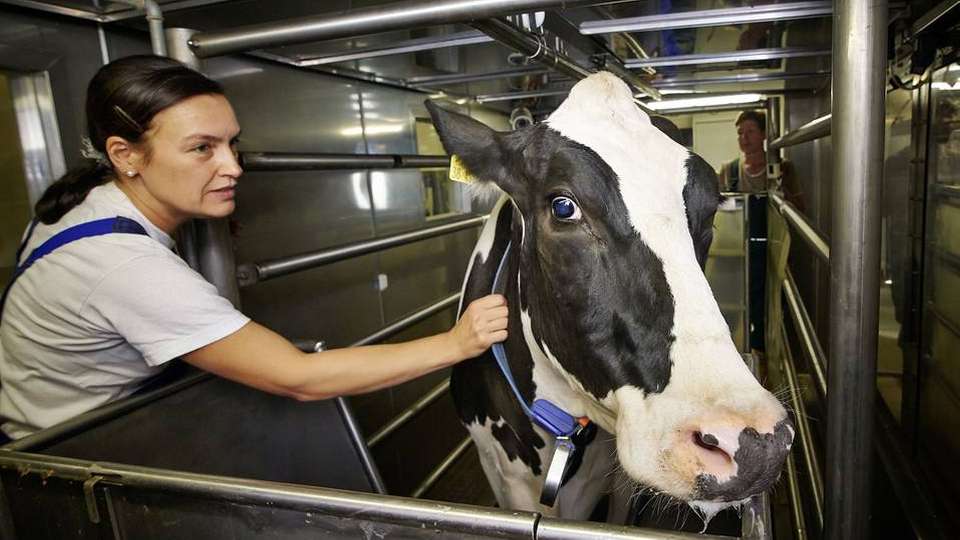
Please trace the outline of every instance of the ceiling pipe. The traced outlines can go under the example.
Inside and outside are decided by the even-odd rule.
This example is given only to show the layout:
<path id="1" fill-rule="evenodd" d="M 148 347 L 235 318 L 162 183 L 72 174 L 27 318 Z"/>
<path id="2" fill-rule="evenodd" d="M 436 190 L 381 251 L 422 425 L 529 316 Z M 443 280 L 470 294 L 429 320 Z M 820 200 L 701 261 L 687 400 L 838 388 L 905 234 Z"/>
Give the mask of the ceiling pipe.
<path id="1" fill-rule="evenodd" d="M 596 0 L 437 0 L 430 2 L 410 0 L 335 13 L 330 13 L 275 22 L 250 25 L 223 31 L 202 32 L 195 35 L 190 44 L 197 55 L 202 58 L 266 48 L 350 37 L 402 29 L 408 29 L 455 23 L 465 23 L 499 16 L 539 10 L 572 8 L 592 3 Z"/>
<path id="2" fill-rule="evenodd" d="M 155 55 L 162 56 L 167 56 L 166 40 L 164 31 L 163 18 L 163 14 L 161 9 L 155 0 L 115 0 L 121 3 L 133 6 L 145 12 L 149 30 L 152 51 Z"/>

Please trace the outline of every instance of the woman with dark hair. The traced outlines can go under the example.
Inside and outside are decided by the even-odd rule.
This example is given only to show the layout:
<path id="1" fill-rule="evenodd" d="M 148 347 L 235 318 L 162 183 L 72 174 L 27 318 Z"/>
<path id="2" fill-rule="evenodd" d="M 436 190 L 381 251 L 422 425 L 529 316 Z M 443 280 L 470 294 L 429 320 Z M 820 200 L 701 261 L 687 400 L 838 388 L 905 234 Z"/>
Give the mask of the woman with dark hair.
<path id="1" fill-rule="evenodd" d="M 477 355 L 506 336 L 507 309 L 503 298 L 495 294 L 472 302 L 450 332 L 404 343 L 303 353 L 285 339 L 245 317 L 172 251 L 174 230 L 189 219 L 225 217 L 234 211 L 234 196 L 241 170 L 237 160 L 236 143 L 240 128 L 220 85 L 175 61 L 156 56 L 137 56 L 118 60 L 101 68 L 88 87 L 86 110 L 89 138 L 84 154 L 90 162 L 51 185 L 36 206 L 36 217 L 25 233 L 13 279 L 3 294 L 0 330 L 0 430 L 12 439 L 24 436 L 133 393 L 174 358 L 182 358 L 194 366 L 259 389 L 305 401 L 366 392 L 396 384 Z"/>

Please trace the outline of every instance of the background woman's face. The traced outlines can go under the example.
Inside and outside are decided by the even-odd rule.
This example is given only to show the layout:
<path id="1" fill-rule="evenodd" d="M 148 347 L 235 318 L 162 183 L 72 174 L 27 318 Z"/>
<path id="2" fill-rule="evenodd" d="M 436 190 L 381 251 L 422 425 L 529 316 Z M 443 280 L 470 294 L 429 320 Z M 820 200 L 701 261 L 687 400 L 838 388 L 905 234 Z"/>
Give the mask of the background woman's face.
<path id="1" fill-rule="evenodd" d="M 737 126 L 738 142 L 740 150 L 745 154 L 749 154 L 759 152 L 763 150 L 763 142 L 765 138 L 765 132 L 752 120 L 744 120 Z"/>
<path id="2" fill-rule="evenodd" d="M 139 167 L 140 176 L 147 191 L 164 212 L 176 219 L 200 217 L 225 217 L 235 209 L 234 195 L 238 177 L 243 173 L 237 161 L 236 144 L 240 129 L 232 107 L 224 96 L 211 94 L 191 97 L 156 114 L 147 133 L 150 150 L 149 160 Z"/>

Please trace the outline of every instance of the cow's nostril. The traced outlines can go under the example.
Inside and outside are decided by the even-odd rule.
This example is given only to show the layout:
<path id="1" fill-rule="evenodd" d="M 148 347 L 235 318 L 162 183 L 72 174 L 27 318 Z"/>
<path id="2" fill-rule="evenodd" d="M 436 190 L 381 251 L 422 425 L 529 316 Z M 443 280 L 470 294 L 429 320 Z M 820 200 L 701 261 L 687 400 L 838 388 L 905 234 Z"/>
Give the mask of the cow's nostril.
<path id="1" fill-rule="evenodd" d="M 724 458 L 728 461 L 732 461 L 732 457 L 726 451 L 721 448 L 718 440 L 715 436 L 708 433 L 703 433 L 699 431 L 693 431 L 693 440 L 694 444 L 701 448 L 718 456 Z"/>

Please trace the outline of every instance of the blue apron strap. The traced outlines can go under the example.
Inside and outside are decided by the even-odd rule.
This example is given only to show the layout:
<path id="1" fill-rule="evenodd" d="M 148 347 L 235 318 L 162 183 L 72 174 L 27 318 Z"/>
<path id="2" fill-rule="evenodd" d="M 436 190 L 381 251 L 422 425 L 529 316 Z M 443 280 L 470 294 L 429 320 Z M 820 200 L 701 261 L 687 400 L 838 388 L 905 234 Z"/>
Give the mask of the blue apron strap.
<path id="1" fill-rule="evenodd" d="M 54 235 L 32 251 L 27 259 L 21 264 L 16 269 L 0 298 L 0 315 L 1 317 L 7 295 L 15 282 L 27 269 L 44 256 L 63 246 L 79 239 L 116 233 L 147 235 L 146 230 L 137 222 L 128 218 L 118 216 L 113 218 L 107 218 L 79 224 L 63 230 Z M 29 229 L 24 241 L 18 250 L 17 262 L 33 232 L 38 220 L 34 220 L 30 225 Z"/>

